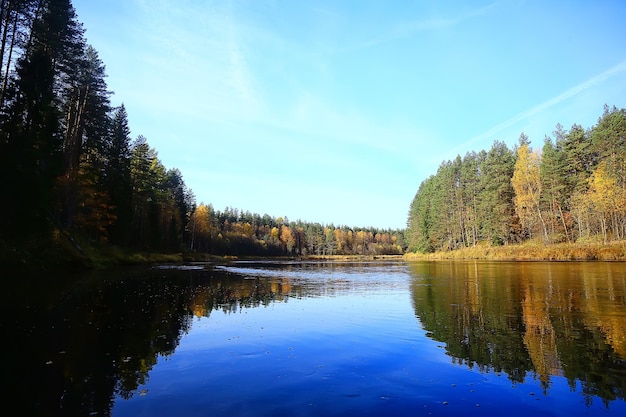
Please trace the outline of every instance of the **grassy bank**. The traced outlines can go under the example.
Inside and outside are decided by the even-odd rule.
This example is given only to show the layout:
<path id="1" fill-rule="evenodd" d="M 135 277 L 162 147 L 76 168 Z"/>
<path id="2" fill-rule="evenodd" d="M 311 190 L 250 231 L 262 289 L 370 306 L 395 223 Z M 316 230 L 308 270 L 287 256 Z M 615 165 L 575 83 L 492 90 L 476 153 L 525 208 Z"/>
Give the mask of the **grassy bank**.
<path id="1" fill-rule="evenodd" d="M 308 255 L 299 258 L 305 260 L 318 260 L 341 261 L 365 261 L 402 259 L 402 255 Z"/>
<path id="2" fill-rule="evenodd" d="M 535 242 L 529 242 L 519 245 L 493 246 L 483 245 L 451 251 L 431 253 L 432 254 L 410 253 L 404 254 L 404 259 L 409 260 L 499 260 L 526 261 L 573 261 L 584 260 L 588 261 L 595 260 L 607 261 L 626 260 L 626 241 L 621 241 L 608 244 L 594 243 L 564 243 L 547 245 Z"/>
<path id="3" fill-rule="evenodd" d="M 158 264 L 192 262 L 227 262 L 239 259 L 270 259 L 270 257 L 248 256 L 221 256 L 202 253 L 160 253 L 131 250 L 105 243 L 94 243 L 56 230 L 51 234 L 17 242 L 0 240 L 0 265 L 7 268 L 19 270 L 54 270 L 61 269 L 68 270 L 89 269 L 94 268 L 99 269 L 127 265 Z M 302 260 L 322 260 L 338 262 L 384 260 L 393 259 L 402 259 L 402 255 L 314 255 L 294 257 L 271 257 L 271 259 Z"/>
<path id="4" fill-rule="evenodd" d="M 119 265 L 132 265 L 162 263 L 179 263 L 184 261 L 182 253 L 167 254 L 128 250 L 123 248 L 106 244 L 95 244 L 82 241 L 74 236 L 56 231 L 49 235 L 18 241 L 6 241 L 0 240 L 0 264 L 4 267 L 15 269 L 47 270 L 66 269 L 104 268 Z"/>

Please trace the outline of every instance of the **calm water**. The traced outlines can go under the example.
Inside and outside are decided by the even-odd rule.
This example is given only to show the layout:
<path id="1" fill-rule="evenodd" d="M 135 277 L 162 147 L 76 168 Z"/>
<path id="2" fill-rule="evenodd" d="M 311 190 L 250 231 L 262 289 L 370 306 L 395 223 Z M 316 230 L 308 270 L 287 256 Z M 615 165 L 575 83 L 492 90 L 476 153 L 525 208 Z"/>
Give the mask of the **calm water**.
<path id="1" fill-rule="evenodd" d="M 27 285 L 28 277 L 7 277 L 25 284 L 4 294 L 3 328 L 5 352 L 3 368 L 5 404 L 17 403 L 25 415 L 197 416 L 298 416 L 533 415 L 626 415 L 626 263 L 493 263 L 487 262 L 387 263 L 238 262 L 224 266 L 195 265 L 184 268 L 129 269 L 81 276 L 52 276 L 36 288 Z"/>

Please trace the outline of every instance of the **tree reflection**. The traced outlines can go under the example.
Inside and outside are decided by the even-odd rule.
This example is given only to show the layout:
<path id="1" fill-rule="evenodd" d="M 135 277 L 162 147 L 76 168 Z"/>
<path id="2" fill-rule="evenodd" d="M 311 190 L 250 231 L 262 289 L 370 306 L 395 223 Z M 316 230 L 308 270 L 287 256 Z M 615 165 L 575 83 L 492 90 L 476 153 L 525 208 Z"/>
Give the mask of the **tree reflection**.
<path id="1" fill-rule="evenodd" d="M 539 380 L 546 393 L 549 389 L 552 376 L 563 375 L 574 390 L 578 382 L 587 401 L 591 402 L 593 397 L 598 397 L 607 404 L 616 399 L 623 399 L 626 388 L 625 334 L 626 322 L 626 270 L 621 263 L 523 263 L 437 262 L 410 264 L 413 277 L 412 290 L 416 314 L 431 338 L 446 343 L 446 350 L 456 362 L 488 372 L 505 372 L 512 382 L 522 382 L 530 374 Z"/>
<path id="2" fill-rule="evenodd" d="M 228 313 L 287 299 L 291 295 L 302 296 L 302 289 L 292 287 L 288 280 L 279 278 L 270 280 L 246 279 L 242 276 L 211 270 L 192 271 L 153 270 L 138 272 L 132 275 L 111 273 L 110 277 L 97 276 L 90 280 L 81 277 L 80 284 L 65 288 L 22 288 L 11 292 L 19 296 L 4 304 L 5 311 L 3 316 L 16 321 L 5 331 L 6 340 L 10 340 L 8 356 L 12 362 L 5 368 L 13 383 L 6 394 L 23 404 L 25 415 L 109 415 L 115 396 L 128 399 L 135 394 L 139 386 L 147 382 L 149 372 L 160 357 L 172 354 L 178 345 L 182 336 L 190 329 L 194 316 L 209 316 L 214 309 Z M 59 277 L 49 277 L 51 282 L 59 281 Z"/>

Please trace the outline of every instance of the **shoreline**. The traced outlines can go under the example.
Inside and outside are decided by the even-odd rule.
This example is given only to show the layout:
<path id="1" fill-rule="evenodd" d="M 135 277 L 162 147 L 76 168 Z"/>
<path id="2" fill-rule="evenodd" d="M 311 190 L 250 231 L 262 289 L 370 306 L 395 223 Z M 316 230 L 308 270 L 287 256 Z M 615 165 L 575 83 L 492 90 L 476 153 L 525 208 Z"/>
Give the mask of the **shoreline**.
<path id="1" fill-rule="evenodd" d="M 599 243 L 569 243 L 547 244 L 532 242 L 516 245 L 494 246 L 482 245 L 450 251 L 424 254 L 410 252 L 403 255 L 403 259 L 410 261 L 466 260 L 515 261 L 550 261 L 557 262 L 580 261 L 626 261 L 626 241 L 619 241 L 605 244 Z"/>
<path id="2" fill-rule="evenodd" d="M 18 250 L 12 248 L 4 253 L 0 263 L 11 269 L 51 270 L 58 269 L 78 270 L 83 269 L 105 269 L 122 266 L 166 264 L 182 264 L 190 262 L 209 262 L 226 263 L 239 260 L 333 261 L 338 262 L 388 261 L 392 260 L 415 261 L 452 261 L 457 260 L 514 261 L 539 261 L 562 262 L 585 261 L 626 261 L 626 240 L 605 244 L 592 242 L 588 243 L 569 243 L 545 244 L 534 242 L 527 242 L 523 244 L 499 246 L 482 245 L 450 251 L 430 253 L 419 253 L 409 252 L 402 255 L 309 255 L 281 256 L 215 255 L 203 253 L 190 253 L 186 252 L 168 253 L 129 251 L 119 247 L 87 247 L 80 251 L 70 245 L 59 243 L 49 246 L 44 250 Z"/>

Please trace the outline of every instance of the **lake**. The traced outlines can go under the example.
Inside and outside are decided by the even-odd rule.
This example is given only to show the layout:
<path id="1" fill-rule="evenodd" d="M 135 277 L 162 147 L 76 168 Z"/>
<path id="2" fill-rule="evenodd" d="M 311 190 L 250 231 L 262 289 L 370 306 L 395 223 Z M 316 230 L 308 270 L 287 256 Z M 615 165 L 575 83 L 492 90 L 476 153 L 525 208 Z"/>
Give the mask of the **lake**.
<path id="1" fill-rule="evenodd" d="M 291 416 L 540 415 L 545 416 L 626 415 L 626 264 L 593 262 L 381 262 L 238 261 L 222 265 L 203 264 L 124 269 L 37 277 L 37 286 L 28 274 L 7 276 L 5 282 L 20 283 L 4 293 L 3 305 L 5 405 L 14 403 L 27 415 L 162 416 Z"/>

